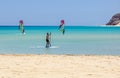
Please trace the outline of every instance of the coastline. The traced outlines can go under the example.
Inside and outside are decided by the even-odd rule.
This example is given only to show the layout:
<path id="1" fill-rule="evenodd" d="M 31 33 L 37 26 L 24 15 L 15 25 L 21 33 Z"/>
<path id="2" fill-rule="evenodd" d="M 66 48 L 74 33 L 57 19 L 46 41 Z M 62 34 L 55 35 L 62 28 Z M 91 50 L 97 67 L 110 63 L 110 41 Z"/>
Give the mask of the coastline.
<path id="1" fill-rule="evenodd" d="M 119 72 L 120 74 L 120 56 L 104 55 L 73 55 L 69 54 L 65 55 L 57 55 L 39 54 L 0 54 L 0 78 L 81 78 L 79 77 L 84 78 L 118 78 L 120 77 Z"/>

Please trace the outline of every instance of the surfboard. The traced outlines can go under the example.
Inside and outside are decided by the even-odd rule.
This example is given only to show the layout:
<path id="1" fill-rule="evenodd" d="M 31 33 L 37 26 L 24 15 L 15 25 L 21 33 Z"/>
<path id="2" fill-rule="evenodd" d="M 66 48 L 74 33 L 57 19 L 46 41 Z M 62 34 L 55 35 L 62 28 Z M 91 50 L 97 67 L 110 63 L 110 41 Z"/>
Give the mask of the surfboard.
<path id="1" fill-rule="evenodd" d="M 58 48 L 58 46 L 50 46 L 52 47 L 48 47 L 51 48 Z"/>
<path id="2" fill-rule="evenodd" d="M 33 46 L 29 48 L 35 49 L 44 48 L 46 48 L 46 46 L 45 46 Z M 47 48 L 54 48 L 52 49 L 56 48 L 60 48 L 57 46 L 51 46 Z"/>
<path id="3" fill-rule="evenodd" d="M 27 33 L 22 33 L 25 34 Z"/>
<path id="4" fill-rule="evenodd" d="M 27 33 L 24 33 L 26 32 L 22 33 L 24 35 Z"/>

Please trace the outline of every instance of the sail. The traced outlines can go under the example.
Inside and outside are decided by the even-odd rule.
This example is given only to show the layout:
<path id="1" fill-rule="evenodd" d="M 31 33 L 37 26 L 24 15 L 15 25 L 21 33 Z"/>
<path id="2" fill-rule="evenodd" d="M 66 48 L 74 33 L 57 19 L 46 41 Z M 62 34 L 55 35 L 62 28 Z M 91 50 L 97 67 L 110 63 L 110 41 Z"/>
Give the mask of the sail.
<path id="1" fill-rule="evenodd" d="M 60 29 L 64 27 L 64 22 L 65 24 L 64 20 L 61 20 L 61 22 L 59 28 Z"/>
<path id="2" fill-rule="evenodd" d="M 62 18 L 61 23 L 59 27 L 59 30 L 62 31 L 63 35 L 65 32 L 64 23 L 65 25 L 65 23 L 63 19 Z"/>

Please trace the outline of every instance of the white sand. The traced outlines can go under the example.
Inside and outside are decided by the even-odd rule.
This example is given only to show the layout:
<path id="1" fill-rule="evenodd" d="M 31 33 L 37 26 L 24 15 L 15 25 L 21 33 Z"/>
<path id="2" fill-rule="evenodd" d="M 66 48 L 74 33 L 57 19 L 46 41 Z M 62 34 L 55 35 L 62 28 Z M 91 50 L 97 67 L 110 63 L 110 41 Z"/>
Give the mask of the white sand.
<path id="1" fill-rule="evenodd" d="M 6 55 L 0 55 L 0 78 L 120 78 L 120 56 L 94 56 L 76 55 L 8 55 L 4 54 Z"/>

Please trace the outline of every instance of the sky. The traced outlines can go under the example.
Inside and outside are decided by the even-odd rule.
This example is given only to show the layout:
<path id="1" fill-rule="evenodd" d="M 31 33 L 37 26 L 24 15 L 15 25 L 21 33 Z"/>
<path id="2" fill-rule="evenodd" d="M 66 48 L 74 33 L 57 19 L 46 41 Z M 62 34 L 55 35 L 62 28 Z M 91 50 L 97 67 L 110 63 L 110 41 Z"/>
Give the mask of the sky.
<path id="1" fill-rule="evenodd" d="M 56 26 L 60 24 L 60 20 L 63 19 L 65 20 L 65 25 L 71 25 L 71 26 L 75 25 L 79 26 L 84 25 L 103 25 L 107 23 L 114 14 L 119 13 L 120 13 L 120 0 L 0 0 L 0 25 L 18 25 L 20 19 L 24 20 L 24 24 L 27 25 L 52 25 Z"/>

